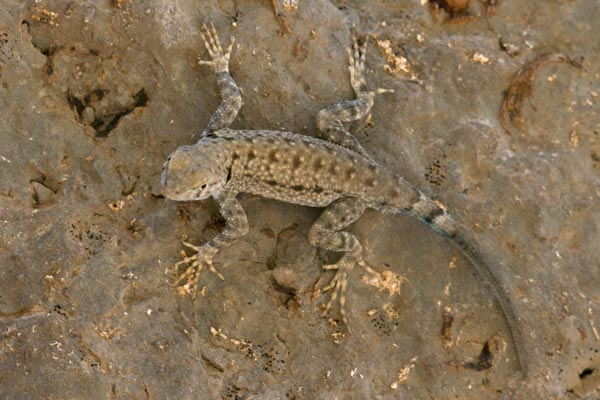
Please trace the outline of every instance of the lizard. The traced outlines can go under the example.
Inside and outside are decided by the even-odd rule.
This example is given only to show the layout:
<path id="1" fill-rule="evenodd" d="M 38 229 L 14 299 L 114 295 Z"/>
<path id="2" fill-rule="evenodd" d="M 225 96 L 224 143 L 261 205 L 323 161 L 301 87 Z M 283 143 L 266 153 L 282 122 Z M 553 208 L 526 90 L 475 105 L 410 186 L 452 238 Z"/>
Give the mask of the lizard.
<path id="1" fill-rule="evenodd" d="M 450 215 L 443 205 L 412 186 L 403 178 L 387 171 L 376 162 L 342 123 L 361 119 L 371 111 L 376 94 L 387 91 L 382 89 L 368 91 L 365 75 L 366 38 L 361 46 L 353 34 L 352 47 L 347 48 L 350 80 L 356 99 L 338 102 L 320 111 L 315 118 L 320 138 L 283 131 L 259 130 L 235 130 L 230 128 L 242 105 L 241 93 L 229 70 L 229 62 L 235 38 L 231 37 L 229 45 L 223 49 L 213 23 L 210 28 L 203 24 L 201 35 L 210 60 L 199 60 L 199 64 L 213 67 L 222 100 L 196 144 L 181 146 L 168 156 L 163 166 L 161 177 L 162 192 L 169 200 L 186 201 L 202 200 L 213 197 L 225 222 L 225 227 L 219 234 L 201 246 L 183 242 L 193 253 L 174 265 L 177 272 L 183 264 L 187 266 L 176 280 L 176 286 L 185 280 L 184 291 L 195 294 L 201 270 L 207 268 L 223 280 L 223 276 L 214 266 L 212 260 L 215 254 L 247 234 L 249 228 L 245 211 L 236 197 L 239 193 L 248 193 L 300 205 L 325 209 L 308 231 L 309 243 L 318 248 L 343 254 L 335 264 L 322 266 L 326 270 L 335 270 L 335 274 L 323 291 L 332 291 L 323 313 L 327 314 L 339 297 L 339 311 L 343 324 L 349 328 L 344 306 L 348 275 L 356 265 L 371 273 L 376 273 L 363 259 L 363 247 L 357 237 L 346 229 L 369 208 L 385 213 L 407 213 L 424 222 L 435 231 L 451 240 L 473 266 L 479 278 L 492 293 L 506 321 L 520 371 L 526 376 L 527 366 L 522 335 L 512 302 L 496 276 L 471 244 L 466 231 Z"/>

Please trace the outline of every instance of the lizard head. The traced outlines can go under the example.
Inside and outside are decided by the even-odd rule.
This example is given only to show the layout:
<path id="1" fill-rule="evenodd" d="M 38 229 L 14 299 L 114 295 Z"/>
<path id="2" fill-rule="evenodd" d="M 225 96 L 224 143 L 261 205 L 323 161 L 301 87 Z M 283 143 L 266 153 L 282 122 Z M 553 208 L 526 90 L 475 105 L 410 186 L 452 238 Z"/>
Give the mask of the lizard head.
<path id="1" fill-rule="evenodd" d="M 199 200 L 205 199 L 219 193 L 226 183 L 227 177 L 227 171 L 225 166 L 216 159 L 214 154 L 209 154 L 196 146 L 182 146 L 173 152 L 167 159 L 163 166 L 161 179 L 161 183 L 165 197 L 174 200 L 182 201 Z"/>

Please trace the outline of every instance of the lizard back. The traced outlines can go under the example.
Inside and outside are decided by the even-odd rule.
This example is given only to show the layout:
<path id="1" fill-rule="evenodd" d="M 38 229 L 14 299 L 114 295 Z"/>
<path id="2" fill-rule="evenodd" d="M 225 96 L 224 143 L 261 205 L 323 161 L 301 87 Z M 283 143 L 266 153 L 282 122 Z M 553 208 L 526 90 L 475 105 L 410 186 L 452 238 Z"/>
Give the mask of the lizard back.
<path id="1" fill-rule="evenodd" d="M 384 211 L 399 210 L 411 205 L 419 199 L 419 193 L 400 178 L 387 172 L 374 162 L 346 148 L 330 142 L 316 138 L 284 131 L 239 131 L 227 130 L 215 138 L 208 138 L 198 143 L 211 152 L 214 146 L 225 146 L 230 168 L 230 177 L 225 189 L 261 195 L 265 197 L 301 205 L 317 207 L 324 207 L 340 197 L 353 197 L 360 198 L 370 207 Z"/>

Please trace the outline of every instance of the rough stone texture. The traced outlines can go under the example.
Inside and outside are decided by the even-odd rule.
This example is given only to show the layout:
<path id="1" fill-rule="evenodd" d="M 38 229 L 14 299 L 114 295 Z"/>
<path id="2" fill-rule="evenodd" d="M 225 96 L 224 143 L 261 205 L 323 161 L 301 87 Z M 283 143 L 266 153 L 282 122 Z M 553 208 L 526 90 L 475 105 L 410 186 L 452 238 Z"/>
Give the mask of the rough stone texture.
<path id="1" fill-rule="evenodd" d="M 534 2 L 511 0 L 489 1 L 299 1 L 297 10 L 278 3 L 291 32 L 285 34 L 268 1 L 30 1 L 4 0 L 0 22 L 0 399 L 101 399 L 294 399 L 375 398 L 459 399 L 536 398 L 597 399 L 600 395 L 600 245 L 600 149 L 598 9 L 595 0 Z M 158 183 L 162 162 L 175 147 L 195 141 L 219 101 L 212 72 L 196 64 L 197 55 L 206 58 L 198 31 L 201 21 L 214 20 L 222 37 L 237 36 L 230 69 L 243 92 L 245 105 L 233 127 L 292 130 L 313 135 L 317 110 L 351 96 L 345 51 L 352 29 L 381 41 L 389 40 L 391 56 L 406 57 L 411 73 L 393 72 L 388 59 L 373 43 L 368 51 L 369 85 L 396 90 L 377 97 L 371 118 L 352 127 L 375 158 L 446 204 L 455 217 L 475 232 L 486 259 L 499 273 L 521 317 L 532 368 L 528 380 L 520 382 L 504 322 L 491 298 L 452 245 L 411 218 L 367 213 L 353 229 L 370 247 L 369 261 L 380 269 L 385 265 L 408 279 L 399 295 L 391 296 L 361 282 L 359 269 L 351 278 L 348 308 L 353 335 L 339 336 L 340 328 L 319 315 L 320 266 L 336 256 L 317 252 L 307 243 L 306 232 L 320 211 L 242 195 L 251 222 L 248 237 L 215 257 L 225 282 L 208 273 L 203 276 L 204 291 L 193 300 L 176 292 L 169 269 L 180 257 L 182 237 L 201 244 L 223 227 L 212 201 L 178 204 L 161 198 Z M 519 67 L 547 52 L 584 57 L 582 70 L 563 64 L 544 65 L 538 72 L 531 99 L 524 104 L 522 129 L 507 135 L 498 118 L 503 92 Z M 477 372 L 472 367 L 487 341 L 493 364 Z M 444 315 L 453 320 L 443 331 Z"/>

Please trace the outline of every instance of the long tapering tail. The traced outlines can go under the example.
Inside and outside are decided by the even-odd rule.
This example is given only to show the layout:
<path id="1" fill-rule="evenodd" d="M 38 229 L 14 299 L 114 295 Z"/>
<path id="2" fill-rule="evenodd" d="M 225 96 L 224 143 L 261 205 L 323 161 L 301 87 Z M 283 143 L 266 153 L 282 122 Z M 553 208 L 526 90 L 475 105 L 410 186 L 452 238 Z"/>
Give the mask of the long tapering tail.
<path id="1" fill-rule="evenodd" d="M 517 363 L 524 376 L 527 376 L 527 364 L 526 349 L 524 344 L 522 332 L 515 313 L 513 304 L 499 280 L 480 256 L 473 244 L 464 235 L 463 231 L 451 216 L 447 212 L 444 206 L 420 193 L 420 199 L 408 211 L 412 215 L 426 223 L 438 233 L 450 239 L 465 257 L 473 266 L 478 277 L 492 293 L 502 312 L 508 326 L 510 336 L 516 350 Z"/>

